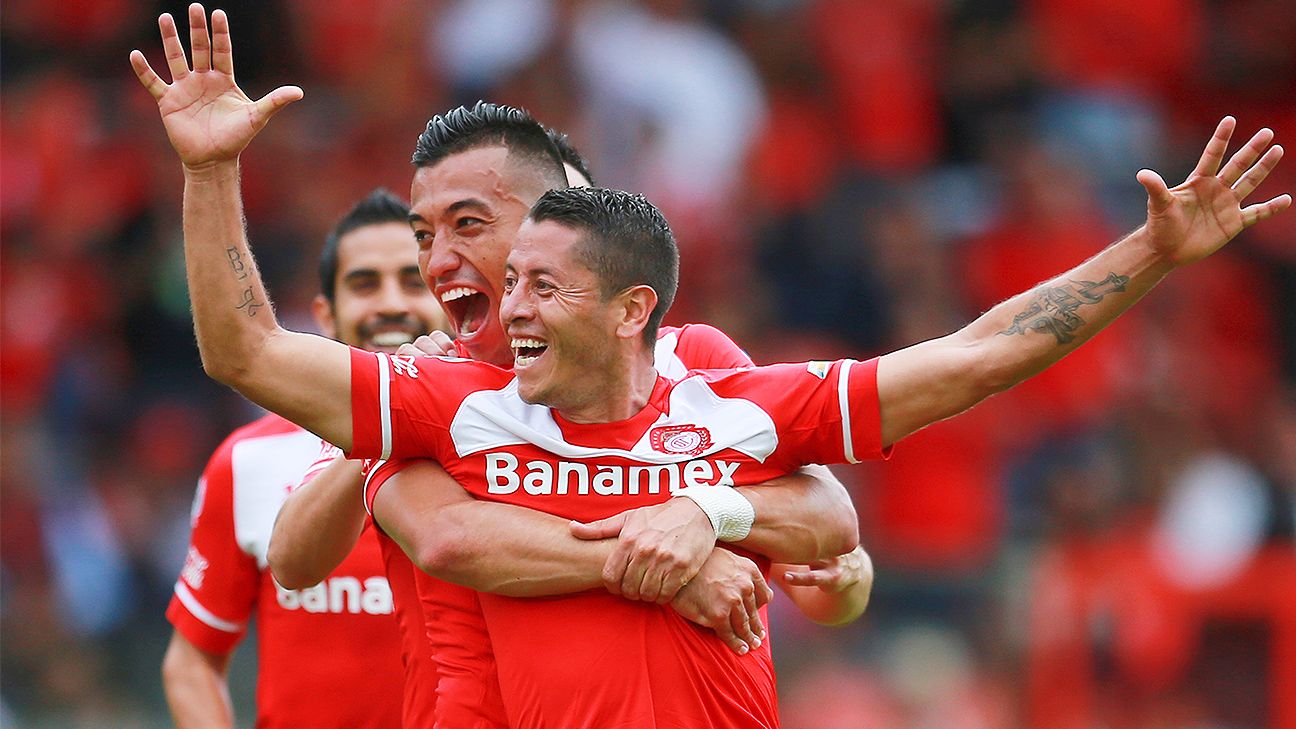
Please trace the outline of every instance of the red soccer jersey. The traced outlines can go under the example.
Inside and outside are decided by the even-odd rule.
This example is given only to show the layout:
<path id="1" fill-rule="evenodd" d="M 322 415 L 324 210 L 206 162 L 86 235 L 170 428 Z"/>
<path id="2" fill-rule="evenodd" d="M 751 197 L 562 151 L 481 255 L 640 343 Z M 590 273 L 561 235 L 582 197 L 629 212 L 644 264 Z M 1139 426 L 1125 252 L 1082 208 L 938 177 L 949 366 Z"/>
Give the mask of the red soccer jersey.
<path id="1" fill-rule="evenodd" d="M 663 501 L 683 485 L 755 485 L 809 463 L 851 462 L 882 455 L 876 386 L 876 361 L 797 364 L 688 374 L 676 382 L 660 377 L 646 408 L 625 422 L 573 424 L 547 408 L 522 402 L 512 373 L 479 363 L 455 359 L 390 357 L 354 350 L 351 358 L 355 454 L 388 458 L 435 457 L 476 497 L 531 507 L 584 522 Z M 773 668 L 767 644 L 747 656 L 735 656 L 715 635 L 684 620 L 667 607 L 624 600 L 599 590 L 556 598 L 518 599 L 482 594 L 480 600 L 487 619 L 510 723 L 516 727 L 593 727 L 777 726 Z"/>
<path id="2" fill-rule="evenodd" d="M 427 619 L 426 632 L 439 680 L 436 684 L 437 719 L 442 726 L 503 729 L 508 723 L 499 684 L 493 649 L 477 591 L 414 570 L 424 615 Z M 751 361 L 743 351 L 718 329 L 704 325 L 689 325 L 682 327 L 662 327 L 655 349 L 655 363 L 660 372 L 671 377 L 680 377 L 691 368 L 731 368 L 751 366 Z M 372 499 L 386 479 L 400 469 L 396 464 L 376 474 L 372 470 L 366 473 L 366 507 L 372 514 Z M 401 600 L 399 594 L 397 602 L 399 613 Z"/>
<path id="3" fill-rule="evenodd" d="M 361 538 L 372 535 L 378 545 L 391 594 L 400 635 L 401 661 L 404 668 L 402 711 L 402 726 L 411 729 L 433 726 L 435 722 L 438 676 L 426 630 L 427 621 L 416 585 L 416 576 L 419 572 L 404 551 L 368 517 Z M 336 459 L 343 457 L 341 450 L 330 444 L 322 443 L 322 453 L 302 478 L 300 485 L 304 486 Z M 371 464 L 365 463 L 366 472 Z"/>
<path id="4" fill-rule="evenodd" d="M 203 474 L 194 505 L 190 548 L 166 615 L 177 631 L 202 650 L 218 654 L 228 654 L 240 641 L 254 612 L 258 623 L 258 674 L 256 727 L 400 727 L 401 673 L 398 630 L 392 616 L 392 600 L 373 530 L 365 530 L 353 552 L 320 585 L 296 592 L 277 588 L 266 565 L 266 553 L 275 515 L 289 492 L 319 453 L 319 438 L 272 414 L 234 432 L 216 451 Z"/>

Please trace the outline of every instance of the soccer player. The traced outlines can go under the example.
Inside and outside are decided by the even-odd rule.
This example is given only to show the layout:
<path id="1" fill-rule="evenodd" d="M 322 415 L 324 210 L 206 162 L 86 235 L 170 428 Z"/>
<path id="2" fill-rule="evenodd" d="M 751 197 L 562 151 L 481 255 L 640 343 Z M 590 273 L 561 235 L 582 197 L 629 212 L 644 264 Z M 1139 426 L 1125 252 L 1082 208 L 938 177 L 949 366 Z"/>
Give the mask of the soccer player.
<path id="1" fill-rule="evenodd" d="M 299 90 L 279 89 L 258 103 L 220 93 L 248 124 L 239 140 L 197 138 L 168 113 L 168 101 L 181 102 L 138 55 L 132 57 L 142 81 L 159 100 L 173 144 L 186 164 L 186 257 L 201 353 L 208 373 L 358 455 L 434 456 L 493 497 L 531 502 L 532 495 L 556 511 L 614 509 L 664 493 L 662 478 L 700 482 L 687 498 L 699 500 L 719 532 L 742 531 L 750 516 L 735 490 L 713 485 L 746 483 L 808 458 L 842 459 L 878 452 L 919 427 L 957 413 L 1049 365 L 1096 333 L 1176 267 L 1204 258 L 1246 227 L 1290 207 L 1289 195 L 1245 207 L 1241 204 L 1282 156 L 1264 129 L 1221 167 L 1235 121 L 1225 118 L 1188 181 L 1172 190 L 1151 170 L 1138 174 L 1150 198 L 1147 224 L 1065 275 L 1006 301 L 956 333 L 861 364 L 845 362 L 744 370 L 731 375 L 691 376 L 663 385 L 652 365 L 651 333 L 673 291 L 669 280 L 618 286 L 623 255 L 598 256 L 606 245 L 636 242 L 621 226 L 622 212 L 642 205 L 609 192 L 550 192 L 558 210 L 539 213 L 519 231 L 507 315 L 517 375 L 470 361 L 396 359 L 355 354 L 329 341 L 285 331 L 261 312 L 267 301 L 250 259 L 238 212 L 236 155 L 272 112 L 301 95 Z M 603 606 L 607 614 L 637 608 L 636 632 L 608 631 L 612 622 L 518 632 L 534 647 L 555 636 L 570 639 L 543 645 L 568 657 L 554 672 L 518 670 L 497 654 L 518 723 L 599 724 L 603 719 L 571 715 L 571 692 L 581 692 L 576 708 L 605 718 L 631 712 L 642 723 L 645 711 L 735 725 L 769 722 L 773 687 L 761 652 L 739 657 L 709 646 L 707 635 L 677 629 L 671 610 L 617 599 Z M 614 640 L 663 670 L 633 671 L 633 699 L 611 688 L 621 675 L 579 660 L 616 653 L 584 641 L 593 635 Z M 581 218 L 582 196 L 598 199 L 611 194 L 612 224 Z M 691 405 L 718 399 L 731 415 L 717 422 Z M 228 67 L 228 41 L 217 18 L 216 68 Z M 597 592 L 528 603 L 534 621 L 536 607 L 598 597 Z M 167 48 L 174 78 L 189 75 L 182 52 Z M 551 455 L 524 462 L 519 456 L 540 445 Z M 478 334 L 478 309 L 458 318 Z M 692 669 L 702 669 L 699 680 L 678 681 Z M 537 660 L 533 650 L 514 653 L 512 658 Z M 803 406 L 799 411 L 776 404 L 780 398 Z M 594 493 L 607 500 L 561 498 Z M 641 215 L 655 232 L 657 215 Z M 593 688 L 570 681 L 597 678 Z"/>
<path id="2" fill-rule="evenodd" d="M 259 664 L 256 725 L 266 727 L 396 727 L 401 725 L 401 654 L 392 596 L 372 528 L 357 530 L 352 547 L 338 556 L 338 567 L 297 591 L 277 589 L 266 566 L 267 543 L 277 509 L 321 449 L 319 438 L 273 414 L 235 431 L 217 450 L 204 472 L 195 501 L 191 544 L 167 614 L 175 629 L 163 663 L 163 686 L 178 726 L 233 726 L 233 711 L 225 685 L 229 657 L 245 633 L 249 619 L 256 614 Z M 445 323 L 443 313 L 422 282 L 407 224 L 408 206 L 388 192 L 378 189 L 359 202 L 327 236 L 320 262 L 321 293 L 313 303 L 313 314 L 322 332 L 352 346 L 388 352 Z M 416 608 L 411 579 L 407 598 Z"/>

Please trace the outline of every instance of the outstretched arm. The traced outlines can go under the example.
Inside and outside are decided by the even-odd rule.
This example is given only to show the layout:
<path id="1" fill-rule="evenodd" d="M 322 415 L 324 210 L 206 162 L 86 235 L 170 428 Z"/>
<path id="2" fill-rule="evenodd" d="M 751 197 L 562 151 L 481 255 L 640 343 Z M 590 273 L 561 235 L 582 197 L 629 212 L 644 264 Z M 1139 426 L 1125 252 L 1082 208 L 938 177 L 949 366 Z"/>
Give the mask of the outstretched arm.
<path id="1" fill-rule="evenodd" d="M 154 72 L 141 52 L 133 50 L 129 59 L 140 81 L 157 102 L 168 137 L 184 169 L 184 250 L 197 339 L 205 371 L 255 402 L 316 433 L 347 451 L 351 447 L 350 365 L 346 346 L 325 338 L 283 330 L 277 322 L 245 237 L 237 157 L 276 112 L 303 95 L 297 86 L 283 86 L 254 102 L 235 84 L 228 19 L 220 9 L 213 13 L 210 37 L 203 7 L 195 3 L 188 8 L 193 64 L 190 69 L 173 18 L 167 13 L 158 19 L 171 80 L 169 85 Z"/>
<path id="2" fill-rule="evenodd" d="M 878 363 L 877 378 L 884 444 L 889 445 L 927 425 L 953 415 L 1044 370 L 1089 339 L 1137 301 L 1173 269 L 1208 257 L 1247 227 L 1289 208 L 1292 198 L 1286 194 L 1243 208 L 1243 202 L 1281 160 L 1283 147 L 1271 145 L 1274 133 L 1263 128 L 1220 169 L 1236 123 L 1232 117 L 1223 118 L 1195 169 L 1185 182 L 1171 189 L 1153 170 L 1141 170 L 1137 177 L 1148 193 L 1148 216 L 1144 225 L 1076 268 L 1000 304 L 958 332 L 883 356 Z"/>

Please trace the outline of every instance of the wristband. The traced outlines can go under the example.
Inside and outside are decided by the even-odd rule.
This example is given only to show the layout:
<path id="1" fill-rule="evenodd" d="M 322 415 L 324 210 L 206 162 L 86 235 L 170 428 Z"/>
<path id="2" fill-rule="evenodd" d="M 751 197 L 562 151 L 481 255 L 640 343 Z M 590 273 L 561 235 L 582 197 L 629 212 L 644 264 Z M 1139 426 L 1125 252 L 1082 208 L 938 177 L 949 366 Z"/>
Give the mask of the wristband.
<path id="1" fill-rule="evenodd" d="M 699 485 L 686 487 L 676 492 L 675 496 L 688 498 L 695 502 L 707 516 L 713 527 L 718 541 L 735 542 L 744 539 L 749 535 L 755 519 L 754 506 L 734 488 L 727 486 Z"/>

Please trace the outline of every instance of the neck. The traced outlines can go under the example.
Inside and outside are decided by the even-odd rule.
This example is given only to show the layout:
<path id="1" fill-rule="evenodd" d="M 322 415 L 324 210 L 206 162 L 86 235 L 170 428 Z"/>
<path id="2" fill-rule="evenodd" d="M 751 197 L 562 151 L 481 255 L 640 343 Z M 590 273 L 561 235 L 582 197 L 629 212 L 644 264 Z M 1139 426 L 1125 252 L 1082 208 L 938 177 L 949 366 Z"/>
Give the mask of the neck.
<path id="1" fill-rule="evenodd" d="M 583 402 L 556 408 L 563 417 L 574 423 L 594 423 L 615 422 L 631 418 L 646 407 L 656 383 L 657 375 L 650 350 L 646 356 L 638 355 L 626 363 L 626 367 L 608 368 L 607 377 L 582 398 Z"/>

